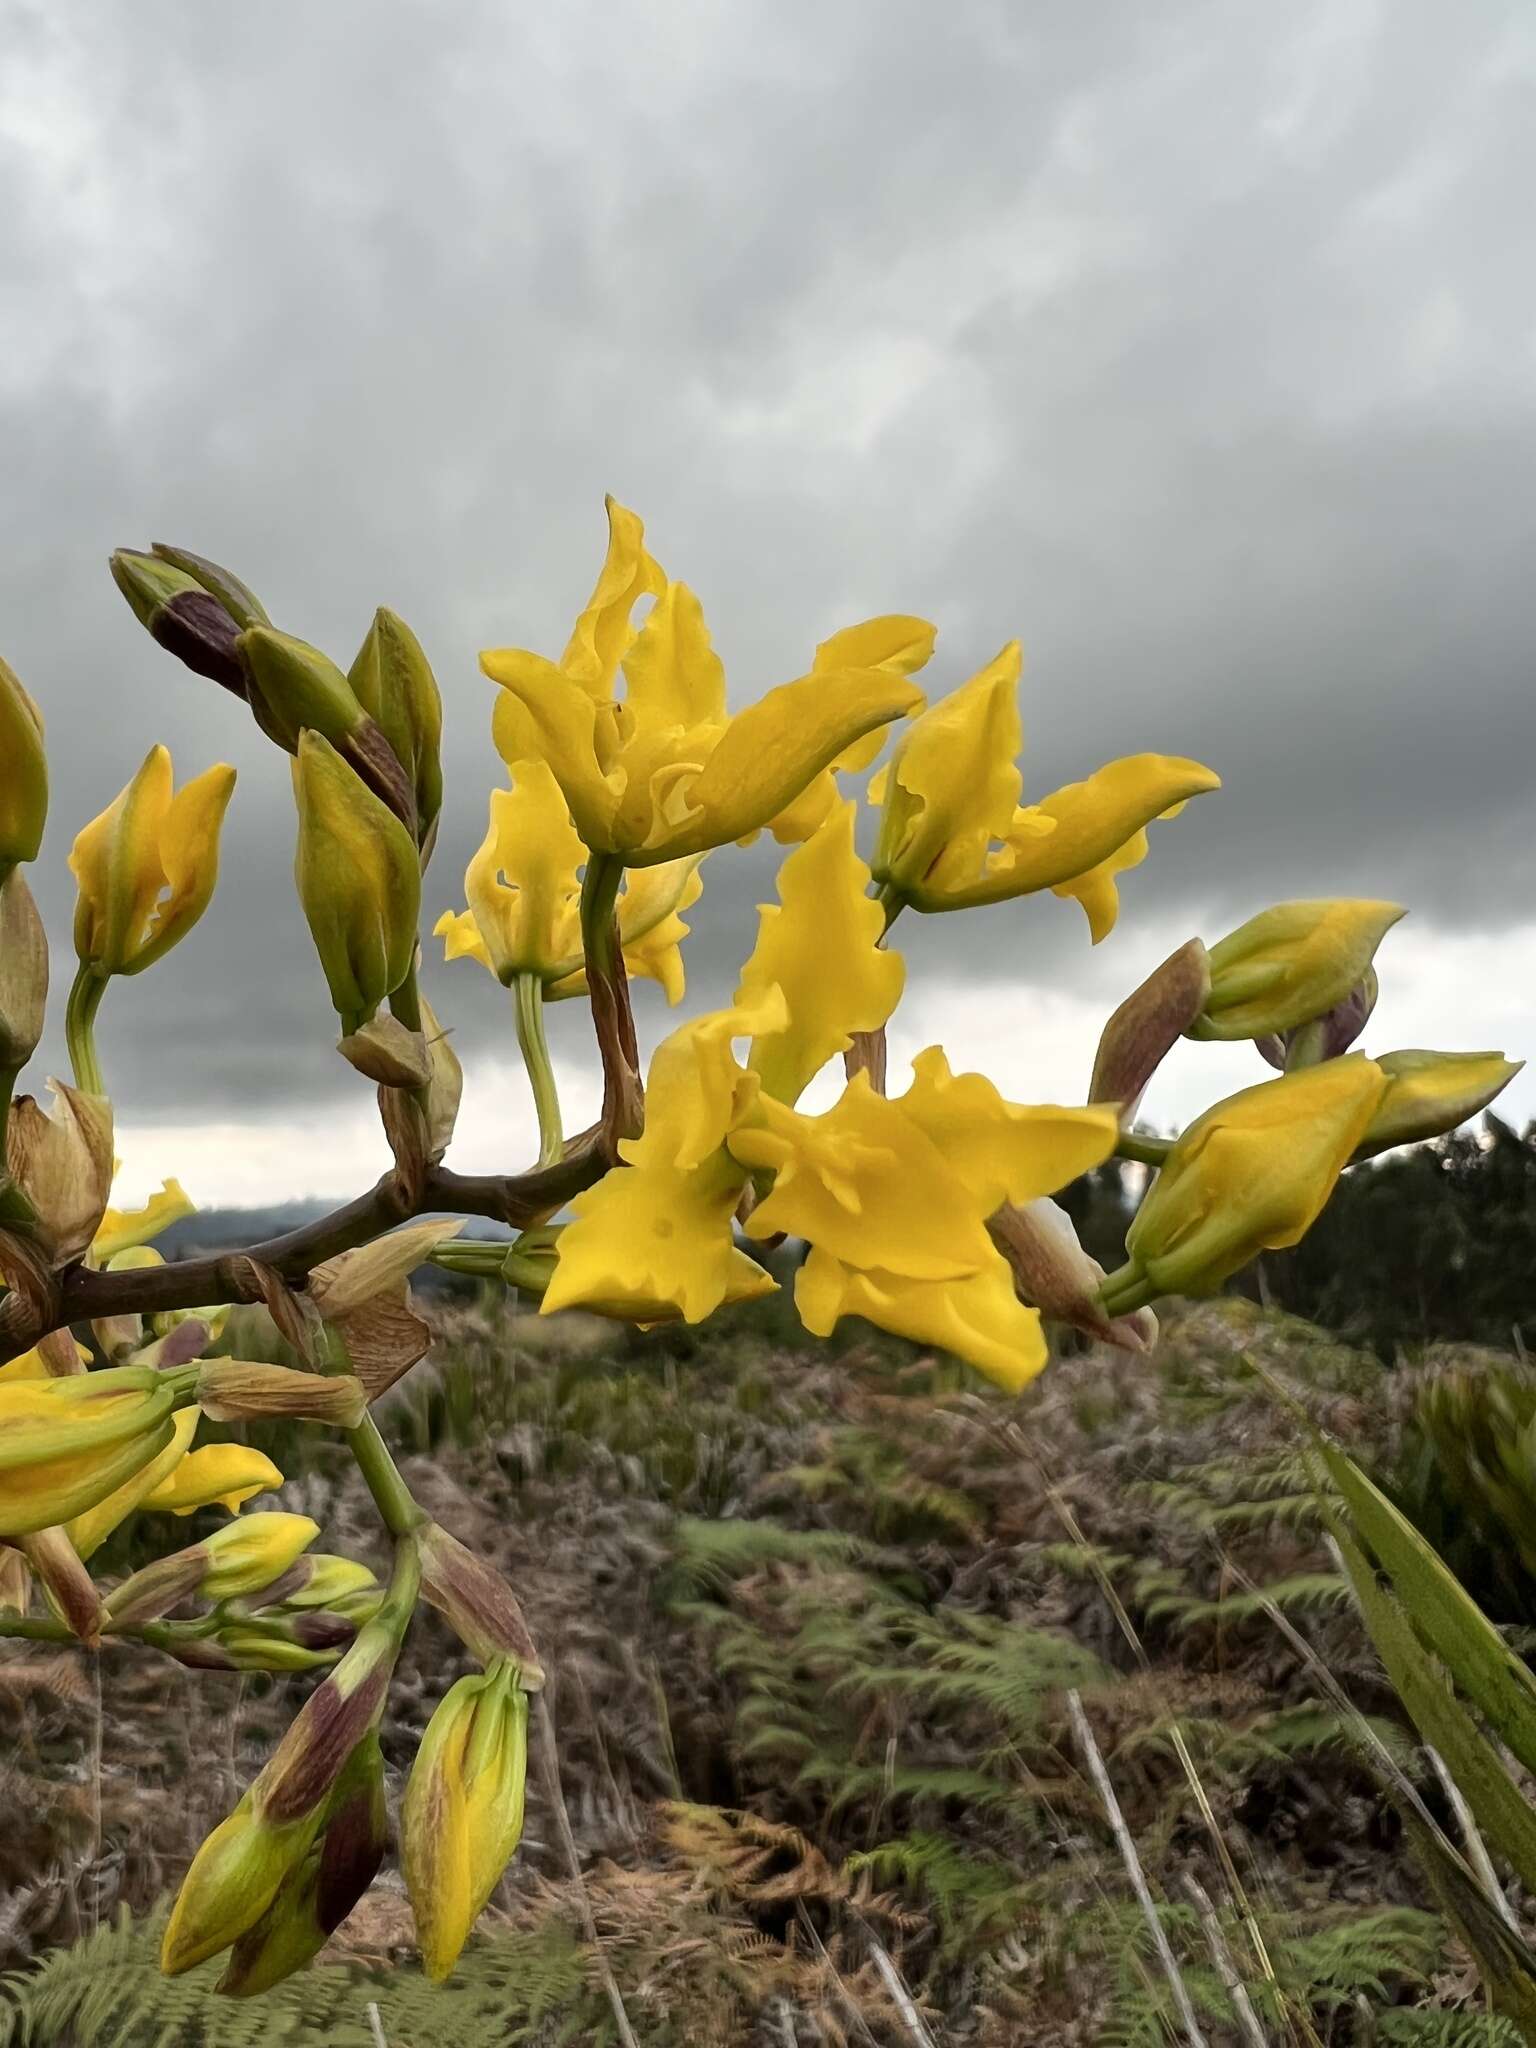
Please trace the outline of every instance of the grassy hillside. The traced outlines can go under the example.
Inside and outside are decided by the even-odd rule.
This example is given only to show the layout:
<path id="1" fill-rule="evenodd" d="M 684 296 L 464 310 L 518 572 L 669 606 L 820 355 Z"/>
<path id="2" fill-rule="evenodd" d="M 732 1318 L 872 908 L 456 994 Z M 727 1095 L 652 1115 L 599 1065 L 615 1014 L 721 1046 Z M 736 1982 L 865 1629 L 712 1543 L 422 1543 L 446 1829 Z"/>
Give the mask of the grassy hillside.
<path id="1" fill-rule="evenodd" d="M 6 1649 L 0 1669 L 8 1825 L 0 1845 L 12 2039 L 170 2048 L 278 2040 L 398 2048 L 620 2039 L 588 1926 L 640 2043 L 1154 2044 L 1171 2037 L 1172 1994 L 1068 1702 L 1077 1693 L 1197 2022 L 1209 2043 L 1503 2042 L 1515 2036 L 1477 2013 L 1473 1979 L 1433 1913 L 1361 1746 L 1362 1715 L 1445 1812 L 1322 1546 L 1294 1431 L 1255 1378 L 1255 1360 L 1286 1377 L 1343 1438 L 1401 1484 L 1425 1488 L 1423 1447 L 1406 1429 L 1422 1374 L 1483 1371 L 1473 1353 L 1397 1374 L 1291 1320 L 1229 1301 L 1183 1314 L 1150 1362 L 1092 1354 L 1060 1361 L 1021 1402 L 1004 1401 L 962 1370 L 880 1338 L 808 1349 L 770 1305 L 706 1335 L 634 1337 L 599 1324 L 450 1309 L 435 1353 L 392 1399 L 385 1422 L 420 1499 L 513 1577 L 553 1671 L 561 1785 L 584 1871 L 573 1877 L 535 1771 L 526 1847 L 454 1982 L 432 1993 L 415 1971 L 403 1895 L 382 1878 L 319 1969 L 247 2007 L 209 1996 L 216 1965 L 167 1987 L 153 1973 L 153 1912 L 204 1830 L 231 1805 L 304 1685 L 192 1675 L 124 1653 L 109 1661 L 101 1699 L 81 1658 Z M 364 1550 L 373 1526 L 347 1466 L 298 1433 L 260 1439 L 289 1471 L 288 1499 Z M 463 1653 L 431 1617 L 410 1640 L 384 1738 L 395 1784 Z"/>

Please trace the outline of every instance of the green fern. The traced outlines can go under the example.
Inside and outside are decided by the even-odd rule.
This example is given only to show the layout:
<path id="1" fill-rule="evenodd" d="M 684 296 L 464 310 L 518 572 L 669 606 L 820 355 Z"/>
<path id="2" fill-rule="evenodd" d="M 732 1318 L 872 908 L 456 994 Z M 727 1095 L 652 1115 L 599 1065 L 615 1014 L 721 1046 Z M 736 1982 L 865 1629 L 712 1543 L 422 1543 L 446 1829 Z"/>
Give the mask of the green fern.
<path id="1" fill-rule="evenodd" d="M 0 2013 L 0 2048 L 60 2048 L 111 2043 L 113 2048 L 269 2048 L 269 2043 L 325 2043 L 327 2048 L 377 2048 L 367 2006 L 376 2004 L 386 2039 L 399 2048 L 448 2039 L 458 2048 L 551 2048 L 560 2039 L 599 2043 L 610 2039 L 606 2006 L 587 1989 L 585 1958 L 572 1930 L 553 1918 L 530 1931 L 509 1931 L 471 1944 L 454 1975 L 443 1987 L 430 1986 L 415 1968 L 378 1973 L 342 1966 L 312 1968 L 249 2002 L 222 1998 L 213 1991 L 223 1963 L 214 1961 L 175 1979 L 162 1978 L 158 1966 L 160 1920 L 134 1922 L 126 1913 L 74 1946 L 45 1956 L 33 1969 L 6 1977 Z"/>

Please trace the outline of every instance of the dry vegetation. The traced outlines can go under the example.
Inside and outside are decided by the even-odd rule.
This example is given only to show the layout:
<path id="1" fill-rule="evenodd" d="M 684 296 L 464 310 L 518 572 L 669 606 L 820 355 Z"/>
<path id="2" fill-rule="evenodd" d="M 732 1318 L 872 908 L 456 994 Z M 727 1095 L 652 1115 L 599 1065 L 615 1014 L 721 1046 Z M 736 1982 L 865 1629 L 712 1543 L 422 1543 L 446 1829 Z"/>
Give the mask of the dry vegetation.
<path id="1" fill-rule="evenodd" d="M 767 1312 L 744 1312 L 696 1339 L 445 1309 L 437 1351 L 394 1398 L 387 1424 L 418 1498 L 509 1573 L 555 1673 L 561 1783 L 584 1874 L 573 1878 L 535 1772 L 525 1848 L 453 1983 L 432 1993 L 414 1970 L 404 1897 L 381 1880 L 320 1968 L 246 2007 L 210 1997 L 216 1964 L 169 1985 L 153 1974 L 153 1913 L 203 1832 L 230 1807 L 303 1685 L 220 1678 L 120 1654 L 100 1697 L 82 1658 L 7 1648 L 0 1670 L 5 1766 L 0 1932 L 12 1970 L 0 2041 L 218 2047 L 274 2040 L 394 2048 L 621 2039 L 587 1919 L 639 2043 L 1151 2045 L 1182 2037 L 1170 1987 L 1070 1720 L 1075 1689 L 1105 1763 L 1197 2024 L 1208 2043 L 1507 2042 L 1435 1915 L 1360 1741 L 1362 1714 L 1445 1812 L 1321 1543 L 1296 1430 L 1255 1375 L 1255 1360 L 1284 1376 L 1347 1443 L 1388 1474 L 1410 1469 L 1403 1437 L 1419 1378 L 1235 1300 L 1184 1313 L 1150 1364 L 1096 1353 L 1064 1359 L 1018 1404 L 985 1391 L 971 1375 L 881 1338 L 810 1349 Z M 364 1555 L 373 1523 L 352 1471 L 298 1431 L 275 1447 L 293 1500 Z M 464 1655 L 446 1629 L 423 1617 L 403 1659 L 384 1748 L 396 1777 Z M 1277 1626 L 1271 1602 L 1299 1633 L 1311 1663 Z"/>

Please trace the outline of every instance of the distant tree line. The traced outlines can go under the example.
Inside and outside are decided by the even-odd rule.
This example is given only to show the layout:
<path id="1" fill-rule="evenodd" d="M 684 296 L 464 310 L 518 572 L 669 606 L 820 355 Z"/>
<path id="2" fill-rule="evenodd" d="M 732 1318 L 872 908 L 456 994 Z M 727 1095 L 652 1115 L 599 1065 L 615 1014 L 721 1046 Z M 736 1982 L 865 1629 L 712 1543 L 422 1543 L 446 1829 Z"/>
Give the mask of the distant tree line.
<path id="1" fill-rule="evenodd" d="M 1274 1304 L 1377 1349 L 1384 1356 L 1437 1339 L 1477 1342 L 1536 1353 L 1536 1121 L 1520 1133 L 1490 1113 L 1481 1132 L 1468 1131 L 1396 1153 L 1346 1174 L 1321 1218 L 1298 1248 L 1266 1255 L 1231 1283 L 1233 1290 Z M 1059 1199 L 1072 1216 L 1087 1250 L 1111 1271 L 1122 1258 L 1124 1231 L 1135 1206 L 1137 1170 L 1112 1162 L 1073 1184 Z"/>

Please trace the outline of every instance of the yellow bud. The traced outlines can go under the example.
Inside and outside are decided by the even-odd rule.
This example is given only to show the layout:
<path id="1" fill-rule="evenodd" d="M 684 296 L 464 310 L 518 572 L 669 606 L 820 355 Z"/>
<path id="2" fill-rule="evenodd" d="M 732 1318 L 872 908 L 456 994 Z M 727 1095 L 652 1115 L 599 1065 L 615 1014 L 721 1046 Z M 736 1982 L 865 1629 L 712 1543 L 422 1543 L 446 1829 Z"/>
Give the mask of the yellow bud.
<path id="1" fill-rule="evenodd" d="M 258 1512 L 234 1519 L 210 1535 L 200 1547 L 208 1559 L 198 1587 L 203 1597 L 216 1601 L 252 1594 L 281 1576 L 308 1547 L 319 1533 L 318 1524 L 306 1516 L 277 1512 Z"/>
<path id="2" fill-rule="evenodd" d="M 1401 905 L 1370 900 L 1341 899 L 1284 903 L 1258 914 L 1209 950 L 1210 990 L 1202 1012 L 1187 1032 L 1195 1039 L 1242 1040 L 1289 1032 L 1335 1009 L 1364 979 L 1385 933 L 1406 913 Z"/>
<path id="3" fill-rule="evenodd" d="M 1382 1056 L 1378 1062 L 1389 1083 L 1355 1155 L 1367 1159 L 1398 1145 L 1417 1142 L 1445 1134 L 1487 1106 L 1524 1066 L 1493 1052 L 1458 1054 L 1408 1049 Z"/>
<path id="4" fill-rule="evenodd" d="M 299 819 L 296 879 L 300 898 L 345 1035 L 359 1030 L 407 976 L 414 962 L 420 898 L 420 868 L 417 848 L 401 820 L 360 779 L 326 739 L 307 730 L 299 738 L 294 780 Z"/>
<path id="5" fill-rule="evenodd" d="M 70 1521 L 114 1493 L 163 1450 L 174 1434 L 173 1412 L 177 1390 L 172 1378 L 147 1368 L 127 1367 L 56 1379 L 0 1382 L 0 1537 L 12 1537 Z"/>
<path id="6" fill-rule="evenodd" d="M 172 760 L 164 746 L 155 746 L 119 798 L 78 834 L 68 862 L 79 887 L 74 929 L 75 947 L 82 964 L 99 976 L 138 973 L 159 959 L 193 927 L 208 906 L 217 881 L 219 831 L 236 779 L 234 767 L 219 763 L 172 795 Z"/>
<path id="7" fill-rule="evenodd" d="M 1356 1053 L 1243 1090 L 1204 1113 L 1178 1139 L 1127 1232 L 1128 1265 L 1106 1282 L 1102 1297 L 1112 1314 L 1123 1312 L 1138 1280 L 1143 1301 L 1151 1293 L 1208 1293 L 1260 1251 L 1297 1244 L 1316 1219 L 1369 1125 L 1387 1087 L 1387 1077 L 1375 1063 Z"/>
<path id="8" fill-rule="evenodd" d="M 401 1813 L 401 1858 L 427 1976 L 438 1983 L 451 1972 L 475 1922 L 499 1880 L 521 1836 L 524 1812 L 528 1703 L 512 1664 L 499 1661 L 483 1673 L 462 1677 L 440 1703 L 424 1735 L 403 1798 Z"/>
<path id="9" fill-rule="evenodd" d="M 41 712 L 6 663 L 0 659 L 0 781 L 0 880 L 16 864 L 34 860 L 39 850 L 47 814 L 48 782 Z"/>

